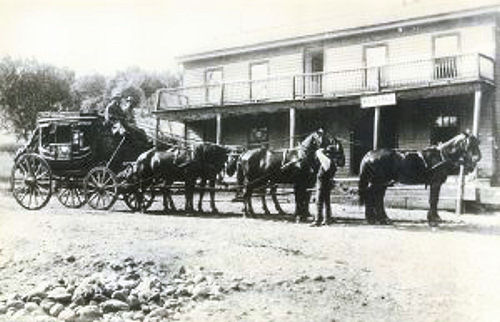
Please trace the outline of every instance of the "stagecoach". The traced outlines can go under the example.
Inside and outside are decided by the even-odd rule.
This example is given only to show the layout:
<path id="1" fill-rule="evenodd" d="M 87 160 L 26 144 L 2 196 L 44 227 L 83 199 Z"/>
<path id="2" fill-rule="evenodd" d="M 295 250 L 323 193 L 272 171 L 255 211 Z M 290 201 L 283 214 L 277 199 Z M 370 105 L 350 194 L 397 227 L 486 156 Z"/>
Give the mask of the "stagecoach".
<path id="1" fill-rule="evenodd" d="M 36 210 L 45 206 L 55 192 L 60 203 L 67 207 L 78 208 L 87 203 L 94 209 L 105 210 L 111 208 L 120 195 L 133 211 L 139 208 L 138 195 L 140 192 L 140 200 L 147 204 L 141 206 L 149 207 L 153 200 L 154 195 L 150 192 L 144 194 L 141 189 L 143 185 L 129 180 L 119 181 L 116 175 L 135 160 L 135 155 L 117 157 L 120 151 L 126 144 L 126 136 L 119 138 L 113 137 L 105 123 L 103 117 L 97 114 L 87 114 L 79 112 L 43 112 L 38 114 L 36 128 L 29 142 L 17 153 L 11 175 L 11 187 L 14 198 L 23 207 L 30 210 Z"/>

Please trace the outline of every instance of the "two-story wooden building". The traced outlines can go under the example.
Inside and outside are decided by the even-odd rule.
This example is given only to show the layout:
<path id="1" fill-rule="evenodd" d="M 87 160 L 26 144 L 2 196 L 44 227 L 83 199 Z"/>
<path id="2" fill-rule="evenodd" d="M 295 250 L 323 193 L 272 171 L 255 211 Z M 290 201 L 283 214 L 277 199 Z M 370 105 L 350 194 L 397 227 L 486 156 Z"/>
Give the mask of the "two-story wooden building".
<path id="1" fill-rule="evenodd" d="M 300 138 L 320 126 L 344 140 L 347 163 L 339 176 L 357 176 L 361 157 L 374 146 L 407 149 L 418 149 L 446 140 L 467 129 L 480 136 L 483 157 L 478 167 L 477 176 L 489 180 L 497 177 L 500 164 L 497 155 L 498 129 L 500 125 L 500 67 L 496 62 L 500 54 L 500 6 L 495 5 L 461 8 L 459 2 L 452 6 L 429 7 L 427 14 L 415 14 L 410 8 L 405 12 L 403 7 L 399 19 L 377 21 L 376 12 L 370 24 L 359 24 L 354 16 L 350 25 L 336 26 L 334 20 L 330 29 L 323 32 L 212 50 L 179 57 L 184 70 L 183 87 L 161 91 L 157 112 L 162 118 L 185 123 L 185 138 L 217 142 L 223 144 L 252 146 L 268 143 L 271 148 L 281 148 L 295 145 Z"/>

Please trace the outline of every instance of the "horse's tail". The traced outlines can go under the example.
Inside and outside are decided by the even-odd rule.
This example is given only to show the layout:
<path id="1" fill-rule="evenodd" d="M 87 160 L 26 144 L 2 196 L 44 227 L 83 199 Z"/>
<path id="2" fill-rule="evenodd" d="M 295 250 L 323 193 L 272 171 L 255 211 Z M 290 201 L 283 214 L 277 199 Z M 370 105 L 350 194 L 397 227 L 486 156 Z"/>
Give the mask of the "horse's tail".
<path id="1" fill-rule="evenodd" d="M 360 169 L 360 175 L 359 179 L 358 186 L 359 204 L 362 205 L 365 203 L 366 195 L 370 179 L 369 175 L 368 166 L 366 163 L 362 162 Z"/>

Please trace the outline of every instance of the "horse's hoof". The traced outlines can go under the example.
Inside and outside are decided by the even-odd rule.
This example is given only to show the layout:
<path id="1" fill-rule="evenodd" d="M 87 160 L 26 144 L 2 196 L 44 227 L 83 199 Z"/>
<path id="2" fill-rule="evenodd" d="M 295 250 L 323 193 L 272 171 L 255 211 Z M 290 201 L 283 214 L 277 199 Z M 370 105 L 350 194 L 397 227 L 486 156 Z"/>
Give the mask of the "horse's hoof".
<path id="1" fill-rule="evenodd" d="M 392 225 L 392 221 L 389 218 L 385 217 L 386 218 L 382 218 L 378 220 L 378 224 L 381 225 Z"/>
<path id="2" fill-rule="evenodd" d="M 219 210 L 216 208 L 212 208 L 212 214 L 219 214 Z"/>
<path id="3" fill-rule="evenodd" d="M 271 216 L 272 215 L 271 212 L 267 211 L 263 213 L 265 214 L 263 215 L 267 216 Z"/>
<path id="4" fill-rule="evenodd" d="M 314 222 L 309 225 L 311 227 L 318 227 L 322 225 L 323 224 L 318 222 Z"/>
<path id="5" fill-rule="evenodd" d="M 433 220 L 428 220 L 428 225 L 431 227 L 438 227 L 439 225 L 439 221 Z"/>

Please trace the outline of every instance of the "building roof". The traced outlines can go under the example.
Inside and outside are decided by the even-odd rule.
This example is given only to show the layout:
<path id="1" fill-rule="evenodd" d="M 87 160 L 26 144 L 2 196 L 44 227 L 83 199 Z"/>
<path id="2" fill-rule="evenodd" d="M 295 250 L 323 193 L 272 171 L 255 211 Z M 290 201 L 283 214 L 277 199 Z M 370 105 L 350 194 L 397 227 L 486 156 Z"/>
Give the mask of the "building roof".
<path id="1" fill-rule="evenodd" d="M 244 38 L 240 35 L 231 37 L 223 37 L 224 41 L 219 43 L 215 46 L 208 46 L 196 53 L 184 55 L 177 58 L 181 63 L 274 48 L 293 45 L 299 45 L 304 43 L 354 35 L 356 34 L 408 25 L 413 25 L 449 19 L 457 19 L 494 12 L 500 12 L 500 0 L 385 0 L 383 1 L 364 1 L 364 6 L 353 6 L 339 7 L 337 2 L 332 2 L 332 8 L 325 7 L 321 9 L 326 13 L 311 20 L 285 26 L 270 27 L 259 31 L 245 33 Z"/>

